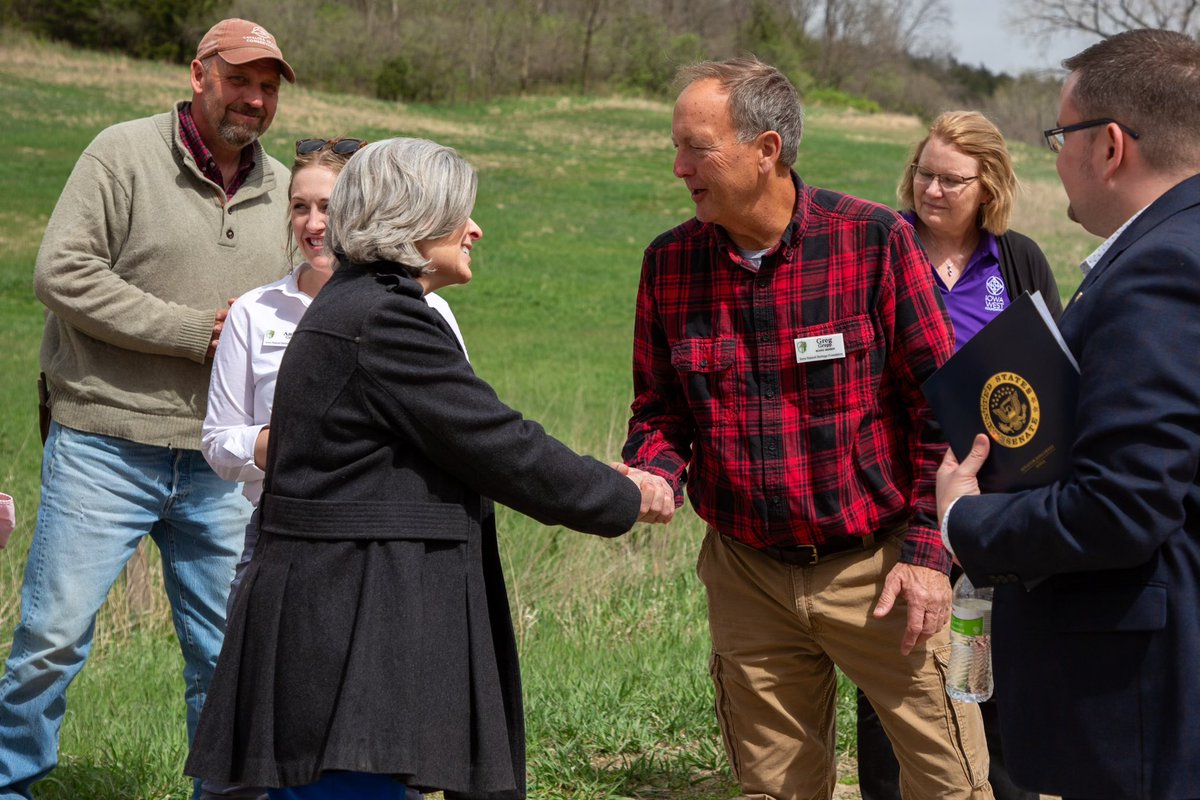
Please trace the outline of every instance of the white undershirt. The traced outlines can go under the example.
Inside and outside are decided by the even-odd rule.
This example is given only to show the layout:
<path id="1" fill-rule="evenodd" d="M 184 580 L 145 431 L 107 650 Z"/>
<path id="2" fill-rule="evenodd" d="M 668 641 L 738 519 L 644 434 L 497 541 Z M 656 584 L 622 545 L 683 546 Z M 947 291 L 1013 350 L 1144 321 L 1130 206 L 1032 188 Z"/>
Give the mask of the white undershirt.
<path id="1" fill-rule="evenodd" d="M 753 271 L 757 272 L 761 267 L 762 258 L 770 251 L 770 248 L 755 250 L 737 248 L 739 255 L 750 264 Z"/>

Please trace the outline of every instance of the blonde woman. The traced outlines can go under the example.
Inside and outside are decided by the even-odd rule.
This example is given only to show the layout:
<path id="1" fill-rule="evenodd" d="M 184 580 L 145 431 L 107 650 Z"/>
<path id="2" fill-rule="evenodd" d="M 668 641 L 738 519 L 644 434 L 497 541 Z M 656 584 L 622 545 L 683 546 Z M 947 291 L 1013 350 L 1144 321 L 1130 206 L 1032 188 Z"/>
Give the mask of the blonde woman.
<path id="1" fill-rule="evenodd" d="M 925 138 L 916 144 L 897 191 L 902 214 L 913 224 L 929 256 L 937 285 L 954 324 L 957 349 L 1021 294 L 1040 290 L 1054 318 L 1061 314 L 1061 302 L 1053 275 L 1041 249 L 1029 238 L 1008 228 L 1018 183 L 1002 133 L 982 114 L 972 111 L 947 111 L 934 120 Z"/>

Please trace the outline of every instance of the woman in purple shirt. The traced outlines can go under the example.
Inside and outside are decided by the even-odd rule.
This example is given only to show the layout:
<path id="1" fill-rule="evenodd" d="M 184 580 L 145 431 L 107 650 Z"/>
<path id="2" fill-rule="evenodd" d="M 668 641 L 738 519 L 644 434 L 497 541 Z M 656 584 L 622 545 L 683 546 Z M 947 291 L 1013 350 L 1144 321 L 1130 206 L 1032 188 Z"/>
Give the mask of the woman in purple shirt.
<path id="1" fill-rule="evenodd" d="M 1061 301 L 1052 272 L 1041 249 L 1026 236 L 1008 229 L 1017 182 L 1001 131 L 980 113 L 971 111 L 949 111 L 935 118 L 926 137 L 917 144 L 897 191 L 902 214 L 912 222 L 930 258 L 942 298 L 950 314 L 956 336 L 956 347 L 960 347 L 1020 294 L 1040 290 L 1054 318 L 1061 314 Z"/>
<path id="2" fill-rule="evenodd" d="M 970 111 L 948 111 L 935 118 L 925 138 L 916 145 L 897 190 L 902 215 L 913 224 L 929 256 L 937 285 L 954 327 L 957 350 L 1020 294 L 1039 290 L 1055 320 L 1061 314 L 1061 300 L 1053 274 L 1041 249 L 1030 238 L 1008 229 L 1017 183 L 1007 146 L 999 129 L 980 113 Z M 897 763 L 875 711 L 860 690 L 858 694 L 858 746 L 860 789 L 863 800 L 900 800 Z M 996 800 L 1037 800 L 1039 794 L 1016 787 L 1005 769 L 994 703 L 981 704 L 991 763 L 989 778 Z"/>

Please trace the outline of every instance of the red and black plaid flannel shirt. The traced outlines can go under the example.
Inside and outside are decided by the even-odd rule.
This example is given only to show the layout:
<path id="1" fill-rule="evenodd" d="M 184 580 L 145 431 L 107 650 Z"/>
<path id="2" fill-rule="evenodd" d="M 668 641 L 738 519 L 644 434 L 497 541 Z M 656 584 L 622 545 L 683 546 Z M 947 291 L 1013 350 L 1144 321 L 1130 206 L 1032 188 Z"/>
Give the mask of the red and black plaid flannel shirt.
<path id="1" fill-rule="evenodd" d="M 930 266 L 911 226 L 885 207 L 838 193 L 806 187 L 795 175 L 797 207 L 782 240 L 754 272 L 720 227 L 693 219 L 656 239 L 646 250 L 637 304 L 634 344 L 634 400 L 624 456 L 627 463 L 661 474 L 675 484 L 679 503 L 683 482 L 699 516 L 726 535 L 755 547 L 822 543 L 831 536 L 862 536 L 908 525 L 901 560 L 949 572 L 950 561 L 936 528 L 934 477 L 946 445 L 919 387 L 953 352 L 952 327 L 934 288 Z M 798 364 L 795 340 L 842 333 L 846 357 Z"/>
<path id="2" fill-rule="evenodd" d="M 213 156 L 200 135 L 192 115 L 190 102 L 180 104 L 178 113 L 182 140 L 206 178 L 224 189 L 227 201 L 234 196 L 255 166 L 253 155 L 254 150 L 253 146 L 247 146 L 242 148 L 238 170 L 230 184 L 225 187 L 223 175 Z"/>

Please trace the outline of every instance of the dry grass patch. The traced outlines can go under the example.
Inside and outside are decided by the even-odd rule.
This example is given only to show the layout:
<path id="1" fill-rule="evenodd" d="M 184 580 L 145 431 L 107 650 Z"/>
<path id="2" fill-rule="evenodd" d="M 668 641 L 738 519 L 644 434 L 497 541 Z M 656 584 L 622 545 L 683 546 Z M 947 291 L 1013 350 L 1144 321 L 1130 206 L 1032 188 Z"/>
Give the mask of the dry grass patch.
<path id="1" fill-rule="evenodd" d="M 669 131 L 666 127 L 660 132 L 649 133 L 615 129 L 602 130 L 567 121 L 534 121 L 528 127 L 525 132 L 529 140 L 545 147 L 582 147 L 593 150 L 600 150 L 647 153 L 665 150 L 669 145 Z"/>
<path id="2" fill-rule="evenodd" d="M 1023 180 L 1014 203 L 1012 226 L 1036 239 L 1035 233 L 1051 233 L 1066 234 L 1079 229 L 1078 225 L 1068 219 L 1066 212 L 1068 201 L 1065 191 L 1059 182 L 1050 180 Z"/>
<path id="3" fill-rule="evenodd" d="M 544 119 L 541 115 L 548 112 L 541 109 L 529 109 L 515 112 L 510 119 L 527 119 L 523 132 L 528 141 L 543 147 L 586 148 L 595 150 L 646 153 L 664 150 L 669 146 L 669 125 L 665 125 L 661 130 L 649 131 L 625 129 L 613 126 L 590 126 L 585 123 L 591 115 L 601 118 L 613 111 L 659 112 L 665 115 L 670 113 L 671 106 L 663 102 L 634 98 L 613 98 L 585 99 L 562 97 L 556 100 L 549 112 L 557 116 L 569 112 L 572 119 Z M 488 113 L 500 114 L 502 110 L 493 106 Z"/>
<path id="4" fill-rule="evenodd" d="M 71 49 L 64 45 L 49 43 L 10 33 L 0 39 L 0 73 L 43 84 L 93 89 L 103 92 L 106 99 L 157 111 L 170 105 L 188 84 L 186 67 L 171 67 L 158 63 L 137 61 L 124 56 Z M 52 110 L 42 117 L 55 122 Z M 81 124 L 75 116 L 73 124 Z"/>
<path id="5" fill-rule="evenodd" d="M 611 109 L 660 112 L 667 114 L 672 113 L 673 103 L 661 100 L 656 100 L 645 98 L 615 97 L 607 97 L 589 101 L 588 105 L 597 109 Z"/>
<path id="6" fill-rule="evenodd" d="M 143 109 L 148 113 L 159 112 L 190 96 L 188 67 L 140 61 L 124 56 L 72 49 L 64 45 L 42 42 L 10 33 L 0 40 L 0 74 L 39 83 L 102 90 L 108 105 L 117 104 Z M 486 129 L 480 125 L 451 122 L 413 112 L 405 106 L 369 99 L 325 94 L 285 84 L 272 134 L 306 135 L 315 132 L 329 136 L 355 133 L 369 129 L 407 135 L 469 139 L 485 135 Z M 26 116 L 52 123 L 101 129 L 111 123 L 111 116 L 99 111 L 93 120 L 76 114 L 67 119 L 50 107 L 36 113 L 26 112 Z"/>
<path id="7" fill-rule="evenodd" d="M 20 213 L 0 214 L 0 248 L 8 252 L 26 250 L 36 250 L 40 244 L 44 230 L 48 221 L 48 216 L 37 216 Z M 32 282 L 29 289 L 32 293 Z"/>
<path id="8" fill-rule="evenodd" d="M 819 120 L 822 127 L 832 128 L 846 132 L 849 138 L 857 140 L 867 140 L 880 139 L 891 143 L 911 136 L 913 143 L 923 136 L 928 129 L 916 116 L 893 113 L 882 113 L 868 114 L 851 110 L 833 110 L 822 108 L 807 108 L 806 115 L 813 120 Z"/>
<path id="9" fill-rule="evenodd" d="M 343 95 L 329 95 L 296 87 L 289 87 L 281 101 L 275 124 L 288 131 L 317 132 L 327 136 L 356 134 L 369 129 L 386 131 L 393 135 L 404 135 L 434 138 L 477 139 L 486 136 L 487 128 L 481 124 L 453 122 L 416 113 L 403 104 L 379 101 L 367 98 L 353 98 Z"/>
<path id="10" fill-rule="evenodd" d="M 1068 200 L 1065 191 L 1057 180 L 1022 181 L 1015 205 L 1011 226 L 1037 241 L 1054 238 L 1064 241 L 1063 255 L 1075 263 L 1081 262 L 1101 241 L 1088 233 L 1079 225 L 1067 217 Z"/>

